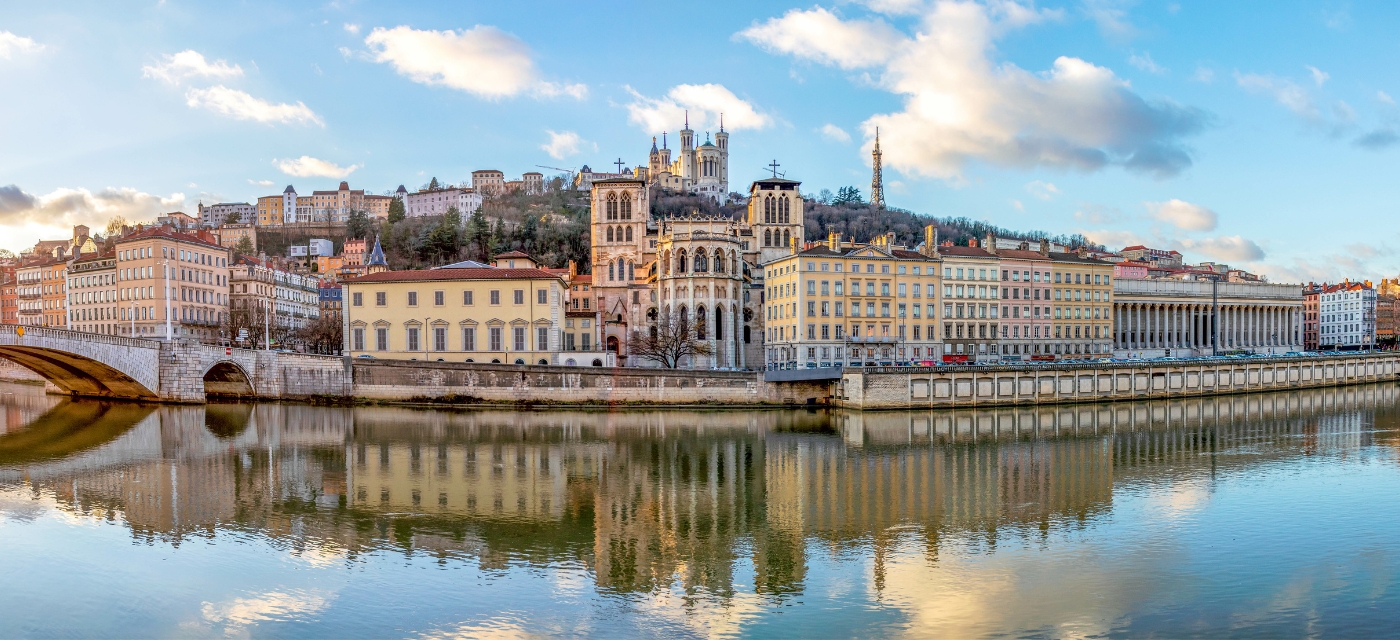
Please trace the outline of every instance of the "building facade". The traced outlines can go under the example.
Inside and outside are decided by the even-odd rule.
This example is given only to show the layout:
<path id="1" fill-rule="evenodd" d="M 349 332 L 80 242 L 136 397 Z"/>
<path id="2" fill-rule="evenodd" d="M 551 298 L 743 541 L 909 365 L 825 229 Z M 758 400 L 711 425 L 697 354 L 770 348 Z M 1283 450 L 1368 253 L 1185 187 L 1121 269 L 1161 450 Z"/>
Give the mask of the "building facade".
<path id="1" fill-rule="evenodd" d="M 117 296 L 116 256 L 113 250 L 75 259 L 69 267 L 67 294 L 68 320 L 70 328 L 81 331 L 111 335 L 118 335 L 119 304 Z"/>
<path id="2" fill-rule="evenodd" d="M 1303 287 L 1304 308 L 1303 323 L 1303 348 L 1307 351 L 1317 351 L 1319 346 L 1320 315 L 1319 311 L 1320 307 L 1319 301 L 1323 286 L 1312 283 Z"/>
<path id="3" fill-rule="evenodd" d="M 152 227 L 118 239 L 115 243 L 119 310 L 119 335 L 173 339 L 187 337 L 209 341 L 218 340 L 228 306 L 230 249 L 219 245 L 212 234 L 193 235 L 178 232 L 166 227 Z"/>
<path id="4" fill-rule="evenodd" d="M 560 332 L 564 319 L 564 283 L 560 277 L 537 268 L 489 268 L 379 271 L 343 282 L 346 353 L 352 357 L 530 364 L 555 364 L 560 350 Z"/>
<path id="5" fill-rule="evenodd" d="M 843 242 L 838 235 L 764 264 L 764 321 L 765 367 L 775 369 L 931 364 L 943 358 L 938 316 L 942 259 L 937 251 L 936 232 L 931 226 L 926 231 L 926 241 L 914 251 L 894 243 L 893 234 L 879 237 L 869 244 Z"/>
<path id="6" fill-rule="evenodd" d="M 1301 350 L 1303 346 L 1303 294 L 1299 286 L 1258 283 L 1232 283 L 1209 280 L 1118 280 L 1113 283 L 1114 356 L 1122 358 L 1207 356 L 1234 351 L 1275 354 Z"/>
<path id="7" fill-rule="evenodd" d="M 455 207 L 464 219 L 481 207 L 483 200 L 481 193 L 473 189 L 455 188 L 424 190 L 412 193 L 407 193 L 403 196 L 406 215 L 410 217 L 435 216 L 445 215 L 449 208 Z"/>
<path id="8" fill-rule="evenodd" d="M 231 222 L 240 223 L 254 223 L 258 218 L 258 211 L 256 206 L 246 203 L 220 203 L 206 206 L 201 203 L 198 207 L 198 217 L 200 226 L 209 229 L 217 228 Z"/>
<path id="9" fill-rule="evenodd" d="M 722 123 L 712 143 L 708 136 L 705 142 L 697 146 L 695 132 L 689 127 L 688 118 L 680 134 L 681 147 L 674 161 L 664 135 L 662 144 L 659 148 L 654 137 L 647 165 L 634 171 L 634 177 L 644 178 L 649 184 L 674 191 L 702 195 L 716 202 L 725 203 L 729 202 L 728 158 L 728 133 L 724 131 Z"/>
<path id="10" fill-rule="evenodd" d="M 1325 285 L 1319 295 L 1319 350 L 1370 350 L 1376 347 L 1376 328 L 1377 294 L 1369 282 L 1344 282 L 1336 285 Z"/>
<path id="11" fill-rule="evenodd" d="M 504 175 L 501 171 L 495 170 L 478 170 L 472 172 L 472 191 L 483 196 L 490 196 L 505 194 L 505 182 Z"/>

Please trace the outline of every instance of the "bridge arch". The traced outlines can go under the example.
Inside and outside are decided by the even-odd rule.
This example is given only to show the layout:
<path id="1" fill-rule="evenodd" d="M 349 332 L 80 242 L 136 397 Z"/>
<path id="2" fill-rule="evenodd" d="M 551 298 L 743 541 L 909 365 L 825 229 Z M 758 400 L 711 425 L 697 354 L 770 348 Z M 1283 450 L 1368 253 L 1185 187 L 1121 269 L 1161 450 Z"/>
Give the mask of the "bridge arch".
<path id="1" fill-rule="evenodd" d="M 0 356 L 35 372 L 65 392 L 76 395 L 126 398 L 133 399 L 158 399 L 158 393 L 149 386 L 115 367 L 88 356 L 47 346 L 11 345 L 0 345 Z"/>
<path id="2" fill-rule="evenodd" d="M 231 360 L 219 360 L 208 368 L 203 375 L 204 391 L 206 396 L 215 397 L 254 397 L 256 393 L 251 378 L 240 364 Z"/>

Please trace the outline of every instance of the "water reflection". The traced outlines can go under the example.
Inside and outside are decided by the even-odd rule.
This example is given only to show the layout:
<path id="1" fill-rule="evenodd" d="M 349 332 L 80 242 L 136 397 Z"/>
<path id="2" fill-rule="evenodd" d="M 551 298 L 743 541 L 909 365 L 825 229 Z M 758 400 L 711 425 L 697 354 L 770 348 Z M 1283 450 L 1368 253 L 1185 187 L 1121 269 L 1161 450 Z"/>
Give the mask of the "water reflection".
<path id="1" fill-rule="evenodd" d="M 71 517 L 123 522 L 137 540 L 176 545 L 229 532 L 271 541 L 317 566 L 351 566 L 385 549 L 490 573 L 526 567 L 555 572 L 555 589 L 578 590 L 580 575 L 599 596 L 649 596 L 651 609 L 630 612 L 634 618 L 721 603 L 726 609 L 698 629 L 690 619 L 681 628 L 701 634 L 762 630 L 763 614 L 786 602 L 814 607 L 819 599 L 859 604 L 860 615 L 808 624 L 817 635 L 895 631 L 1069 635 L 1145 631 L 1129 613 L 1160 596 L 1164 558 L 1180 553 L 1158 528 L 1198 511 L 1222 477 L 1256 473 L 1311 458 L 1346 459 L 1395 442 L 1395 385 L 1152 403 L 928 413 L 717 412 L 429 412 L 392 408 L 333 408 L 290 405 L 137 406 L 67 401 L 21 391 L 1 396 L 0 477 L 8 517 L 35 516 L 21 501 L 48 502 Z M 288 619 L 330 606 L 327 594 L 312 590 L 275 590 L 202 606 L 204 619 L 244 625 Z M 1079 553 L 1051 554 L 1099 527 L 1115 527 L 1127 571 L 1113 579 Z M 1040 549 L 1036 564 L 1013 567 L 996 549 Z M 503 624 L 538 633 L 526 616 Z M 1085 592 L 1071 600 L 1061 589 L 1068 584 Z M 804 627 L 783 626 L 769 631 L 788 636 Z M 1006 597 L 1024 604 L 999 608 Z"/>

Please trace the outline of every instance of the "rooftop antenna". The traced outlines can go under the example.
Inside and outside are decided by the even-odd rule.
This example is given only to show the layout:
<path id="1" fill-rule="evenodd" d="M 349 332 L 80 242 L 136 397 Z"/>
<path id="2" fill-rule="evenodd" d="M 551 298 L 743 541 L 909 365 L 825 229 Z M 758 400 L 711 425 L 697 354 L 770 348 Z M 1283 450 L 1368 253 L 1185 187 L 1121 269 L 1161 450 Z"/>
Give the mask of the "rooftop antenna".
<path id="1" fill-rule="evenodd" d="M 685 110 L 685 126 L 687 130 L 689 129 L 688 118 L 688 110 L 689 109 Z"/>

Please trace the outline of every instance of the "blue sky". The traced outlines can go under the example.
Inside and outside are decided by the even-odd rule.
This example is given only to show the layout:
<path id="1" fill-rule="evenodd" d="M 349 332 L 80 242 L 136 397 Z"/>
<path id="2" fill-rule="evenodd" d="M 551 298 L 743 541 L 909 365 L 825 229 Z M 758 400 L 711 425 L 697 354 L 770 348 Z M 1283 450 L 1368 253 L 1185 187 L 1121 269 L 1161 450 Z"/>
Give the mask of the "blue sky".
<path id="1" fill-rule="evenodd" d="M 374 192 L 466 178 L 474 168 L 498 168 L 513 176 L 538 168 L 644 163 L 651 136 L 681 128 L 677 115 L 687 108 L 701 137 L 722 110 L 731 136 L 731 185 L 740 190 L 774 158 L 810 192 L 852 184 L 868 192 L 870 131 L 881 126 L 890 204 L 923 213 L 984 219 L 1011 228 L 1084 233 L 1113 247 L 1140 242 L 1259 271 L 1275 281 L 1394 277 L 1400 267 L 1395 171 L 1400 152 L 1399 8 L 1386 3 L 1117 1 L 955 3 L 879 0 L 863 3 L 613 3 L 592 10 L 578 3 L 193 3 L 0 4 L 0 246 L 17 250 L 77 222 L 100 226 L 113 214 L 139 221 L 169 210 L 195 211 L 197 201 L 250 201 L 293 184 L 304 193 L 345 180 Z"/>

